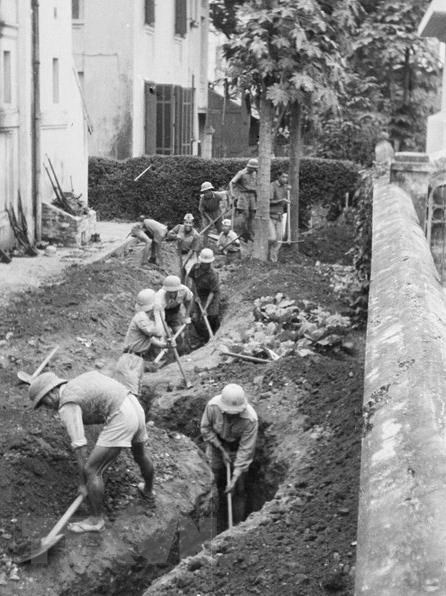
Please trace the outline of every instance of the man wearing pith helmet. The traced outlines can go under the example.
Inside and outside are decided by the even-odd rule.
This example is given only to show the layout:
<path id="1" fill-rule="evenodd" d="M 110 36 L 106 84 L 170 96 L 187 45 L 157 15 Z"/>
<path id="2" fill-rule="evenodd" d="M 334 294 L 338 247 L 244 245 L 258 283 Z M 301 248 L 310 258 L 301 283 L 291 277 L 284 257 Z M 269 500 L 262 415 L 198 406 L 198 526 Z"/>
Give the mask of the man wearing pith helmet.
<path id="1" fill-rule="evenodd" d="M 240 385 L 232 383 L 225 386 L 220 394 L 212 398 L 207 404 L 201 420 L 201 433 L 206 445 L 206 452 L 214 474 L 219 494 L 219 514 L 217 522 L 219 532 L 225 530 L 224 517 L 220 514 L 225 507 L 225 493 L 232 492 L 233 498 L 234 524 L 242 521 L 245 516 L 246 502 L 245 475 L 254 458 L 258 429 L 258 418 L 254 409 L 249 403 L 245 392 Z M 232 469 L 231 483 L 226 484 L 226 467 L 228 463 Z"/>
<path id="2" fill-rule="evenodd" d="M 201 248 L 201 236 L 194 227 L 194 216 L 190 213 L 186 213 L 183 220 L 183 224 L 178 224 L 168 232 L 167 239 L 172 240 L 176 240 L 177 244 L 177 253 L 179 261 L 179 265 L 181 280 L 184 282 L 191 267 L 198 259 L 198 254 Z"/>
<path id="3" fill-rule="evenodd" d="M 230 194 L 236 204 L 236 214 L 242 215 L 246 228 L 243 232 L 246 240 L 254 240 L 254 221 L 257 205 L 257 181 L 258 159 L 252 158 L 247 162 L 246 167 L 236 173 L 229 184 Z"/>
<path id="4" fill-rule="evenodd" d="M 208 320 L 209 324 L 213 333 L 217 331 L 220 325 L 219 310 L 220 312 L 220 290 L 219 277 L 217 272 L 212 265 L 215 260 L 213 251 L 209 248 L 203 248 L 199 255 L 199 262 L 193 266 L 190 272 L 189 277 L 197 306 L 194 313 L 194 323 L 198 334 L 206 340 L 209 339 L 207 328 L 203 319 L 205 315 Z"/>
<path id="5" fill-rule="evenodd" d="M 162 286 L 156 293 L 154 304 L 154 315 L 156 324 L 158 329 L 163 329 L 163 336 L 165 336 L 163 321 L 172 331 L 175 334 L 183 324 L 188 325 L 191 323 L 191 312 L 193 305 L 193 293 L 187 286 L 181 283 L 180 278 L 174 275 L 169 275 L 163 281 Z M 178 339 L 181 348 L 181 335 Z"/>
<path id="6" fill-rule="evenodd" d="M 202 230 L 207 226 L 213 222 L 214 226 L 219 234 L 222 228 L 222 205 L 226 198 L 226 193 L 223 191 L 215 191 L 214 187 L 211 182 L 206 181 L 202 183 L 200 190 L 199 210 L 202 221 Z M 207 233 L 205 233 L 205 237 L 207 238 Z"/>
<path id="7" fill-rule="evenodd" d="M 105 524 L 103 508 L 104 484 L 102 474 L 117 458 L 122 448 L 131 448 L 133 458 L 138 465 L 144 481 L 138 485 L 138 489 L 147 500 L 149 506 L 154 506 L 153 483 L 153 465 L 144 448 L 147 437 L 144 412 L 136 397 L 121 383 L 97 371 L 91 371 L 80 375 L 69 381 L 61 378 L 51 372 L 43 373 L 31 381 L 29 393 L 34 409 L 44 406 L 58 411 L 60 417 L 68 432 L 78 465 L 80 486 L 78 491 L 89 499 L 91 515 L 86 519 L 70 524 L 69 529 L 77 533 L 102 531 Z M 84 430 L 84 424 L 104 424 L 102 430 L 91 453 L 87 455 L 87 441 Z"/>
<path id="8" fill-rule="evenodd" d="M 145 370 L 144 359 L 152 359 L 156 355 L 153 348 L 163 348 L 167 346 L 163 329 L 156 324 L 153 312 L 156 292 L 148 287 L 140 291 L 136 297 L 135 314 L 131 321 L 124 340 L 123 353 L 119 359 L 113 377 L 123 383 L 135 396 L 140 396 L 143 375 Z"/>

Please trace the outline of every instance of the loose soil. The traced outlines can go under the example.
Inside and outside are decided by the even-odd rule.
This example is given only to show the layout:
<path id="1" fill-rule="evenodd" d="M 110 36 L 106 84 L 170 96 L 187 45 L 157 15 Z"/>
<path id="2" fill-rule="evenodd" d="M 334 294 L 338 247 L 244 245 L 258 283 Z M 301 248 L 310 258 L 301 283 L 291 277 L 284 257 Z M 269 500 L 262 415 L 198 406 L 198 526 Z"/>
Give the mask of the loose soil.
<path id="1" fill-rule="evenodd" d="M 148 589 L 147 594 L 230 595 L 252 594 L 291 595 L 353 594 L 353 586 L 360 451 L 360 436 L 363 372 L 363 330 L 351 330 L 355 346 L 353 353 L 327 352 L 304 358 L 290 355 L 266 366 L 231 360 L 212 368 L 206 367 L 206 358 L 194 372 L 192 390 L 174 389 L 171 409 L 163 409 L 160 405 L 166 394 L 156 387 L 146 391 L 145 402 L 153 433 L 149 446 L 154 456 L 158 483 L 165 480 L 167 458 L 158 438 L 184 432 L 200 445 L 199 420 L 205 401 L 217 393 L 226 382 L 240 382 L 247 390 L 260 417 L 261 429 L 258 451 L 250 473 L 249 518 L 238 527 L 219 536 L 196 557 L 187 559 L 161 582 Z M 126 255 L 83 267 L 72 266 L 61 283 L 11 298 L 0 322 L 0 378 L 1 384 L 0 459 L 0 567 L 18 548 L 25 526 L 29 537 L 37 536 L 36 520 L 61 515 L 76 493 L 76 470 L 65 433 L 51 413 L 29 411 L 26 386 L 17 382 L 17 370 L 32 372 L 55 344 L 60 346 L 50 369 L 70 378 L 94 367 L 107 373 L 118 358 L 137 292 L 144 287 L 158 288 L 164 274 L 154 269 L 139 269 L 140 249 Z M 316 262 L 349 264 L 352 230 L 344 225 L 333 225 L 307 236 L 299 248 L 283 246 L 278 266 L 247 261 L 221 270 L 228 324 L 246 325 L 245 315 L 236 316 L 256 298 L 281 291 L 294 299 L 308 299 L 333 312 L 347 312 L 347 307 L 333 295 L 328 269 L 314 266 Z M 107 476 L 106 511 L 111 520 L 137 499 L 135 484 L 137 475 L 130 459 L 124 454 Z M 173 246 L 165 246 L 167 262 L 174 263 Z M 149 583 L 142 577 L 138 590 L 131 593 L 142 593 Z M 181 461 L 170 467 L 170 474 L 176 474 Z M 169 451 L 169 458 L 175 458 L 175 447 Z M 151 375 L 146 375 L 146 384 L 151 387 Z M 92 429 L 89 438 L 93 440 L 97 429 Z"/>

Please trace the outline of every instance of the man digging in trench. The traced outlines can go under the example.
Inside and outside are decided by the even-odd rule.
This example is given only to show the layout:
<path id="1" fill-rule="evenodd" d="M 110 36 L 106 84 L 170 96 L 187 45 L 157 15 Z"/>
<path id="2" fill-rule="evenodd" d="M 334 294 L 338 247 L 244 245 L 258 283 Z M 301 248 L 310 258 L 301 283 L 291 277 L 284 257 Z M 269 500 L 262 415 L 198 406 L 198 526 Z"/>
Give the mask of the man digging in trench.
<path id="1" fill-rule="evenodd" d="M 152 462 L 145 450 L 147 435 L 144 412 L 136 397 L 121 383 L 96 371 L 91 371 L 80 375 L 69 381 L 60 378 L 52 372 L 43 373 L 32 381 L 29 388 L 29 394 L 35 409 L 42 405 L 57 410 L 68 432 L 78 465 L 80 481 L 79 492 L 89 499 L 91 514 L 88 518 L 68 525 L 71 531 L 78 533 L 101 531 L 105 524 L 103 509 L 104 486 L 103 473 L 117 458 L 122 448 L 131 448 L 133 457 L 140 469 L 144 482 L 137 485 L 138 489 L 150 507 L 155 507 L 155 499 L 152 491 L 154 471 Z M 105 424 L 90 455 L 87 455 L 87 442 L 84 431 L 84 424 L 101 424 Z"/>
<path id="2" fill-rule="evenodd" d="M 258 418 L 254 409 L 249 403 L 244 390 L 240 385 L 232 383 L 225 386 L 220 394 L 212 398 L 207 404 L 201 420 L 201 433 L 206 445 L 206 453 L 215 478 L 219 497 L 217 521 L 217 531 L 221 532 L 227 528 L 223 512 L 225 508 L 225 494 L 231 493 L 233 497 L 234 524 L 245 520 L 246 500 L 246 492 L 245 481 L 246 473 L 254 458 L 258 429 Z M 226 465 L 231 464 L 232 474 L 230 484 L 226 483 Z"/>

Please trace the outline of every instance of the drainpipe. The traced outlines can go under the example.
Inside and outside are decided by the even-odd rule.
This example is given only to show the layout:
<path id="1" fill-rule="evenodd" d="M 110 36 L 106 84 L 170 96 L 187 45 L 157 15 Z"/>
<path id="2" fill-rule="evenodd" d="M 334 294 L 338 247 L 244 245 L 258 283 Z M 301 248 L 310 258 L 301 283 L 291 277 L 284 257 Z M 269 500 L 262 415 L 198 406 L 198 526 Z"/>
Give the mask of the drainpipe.
<path id="1" fill-rule="evenodd" d="M 41 167 L 41 122 L 40 99 L 40 53 L 39 30 L 39 0 L 31 0 L 32 14 L 32 97 L 31 120 L 32 184 L 31 190 L 33 205 L 33 216 L 35 224 L 35 239 L 37 243 L 41 240 L 42 224 L 42 214 L 40 189 Z"/>

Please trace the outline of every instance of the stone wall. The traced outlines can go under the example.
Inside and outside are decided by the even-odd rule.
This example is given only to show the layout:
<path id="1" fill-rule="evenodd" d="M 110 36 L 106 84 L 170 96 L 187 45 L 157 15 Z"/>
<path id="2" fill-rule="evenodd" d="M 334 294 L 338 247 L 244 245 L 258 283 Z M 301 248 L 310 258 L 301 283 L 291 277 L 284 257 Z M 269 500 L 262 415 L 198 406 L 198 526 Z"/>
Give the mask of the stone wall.
<path id="1" fill-rule="evenodd" d="M 96 212 L 90 209 L 87 215 L 74 216 L 51 204 L 44 202 L 42 204 L 42 239 L 46 240 L 67 246 L 75 246 L 79 247 L 88 243 L 91 237 L 96 232 Z"/>
<path id="2" fill-rule="evenodd" d="M 446 307 L 443 290 L 411 198 L 402 188 L 389 184 L 376 185 L 374 198 L 372 264 L 367 335 L 364 396 L 364 414 L 355 595 L 418 596 L 427 593 L 446 594 L 446 383 L 445 366 L 446 344 Z"/>

